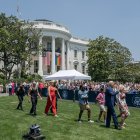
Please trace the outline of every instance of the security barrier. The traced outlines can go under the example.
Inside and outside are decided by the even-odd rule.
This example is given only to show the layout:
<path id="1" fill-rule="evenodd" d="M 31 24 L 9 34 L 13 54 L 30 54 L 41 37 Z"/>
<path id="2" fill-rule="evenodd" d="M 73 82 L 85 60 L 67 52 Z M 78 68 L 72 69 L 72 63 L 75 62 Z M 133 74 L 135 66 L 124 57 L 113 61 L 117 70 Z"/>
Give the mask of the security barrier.
<path id="1" fill-rule="evenodd" d="M 62 89 L 64 90 L 60 89 L 59 88 L 59 92 L 62 98 L 63 99 L 67 100 L 71 100 L 75 101 L 78 100 L 78 90 L 72 90 Z M 128 106 L 136 107 L 140 107 L 140 94 L 126 94 L 126 101 Z M 94 91 L 89 91 L 88 96 L 88 101 L 91 102 L 96 102 L 96 97 L 98 94 L 98 92 Z M 48 90 L 44 89 L 42 91 L 42 96 L 47 96 L 47 91 Z"/>

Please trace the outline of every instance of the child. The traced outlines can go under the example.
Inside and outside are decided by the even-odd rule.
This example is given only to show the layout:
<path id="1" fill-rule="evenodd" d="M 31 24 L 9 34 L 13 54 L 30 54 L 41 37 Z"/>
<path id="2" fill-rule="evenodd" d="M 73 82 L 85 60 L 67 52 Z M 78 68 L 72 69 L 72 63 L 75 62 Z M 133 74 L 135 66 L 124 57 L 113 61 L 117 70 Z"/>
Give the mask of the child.
<path id="1" fill-rule="evenodd" d="M 104 123 L 106 120 L 106 115 L 105 102 L 105 98 L 104 87 L 101 87 L 100 90 L 100 92 L 96 98 L 96 99 L 98 102 L 100 107 L 100 111 L 99 116 L 97 121 L 100 122 L 101 120 L 102 114 L 104 118 Z"/>

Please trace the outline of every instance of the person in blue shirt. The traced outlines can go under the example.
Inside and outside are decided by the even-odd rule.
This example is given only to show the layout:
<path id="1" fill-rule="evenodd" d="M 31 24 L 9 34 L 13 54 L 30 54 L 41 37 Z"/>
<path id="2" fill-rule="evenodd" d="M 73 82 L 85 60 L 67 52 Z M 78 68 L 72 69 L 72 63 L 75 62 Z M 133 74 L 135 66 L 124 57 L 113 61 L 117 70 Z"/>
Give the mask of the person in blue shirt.
<path id="1" fill-rule="evenodd" d="M 108 87 L 107 87 L 105 92 L 106 100 L 107 112 L 106 123 L 106 127 L 109 128 L 110 127 L 111 117 L 112 116 L 115 128 L 116 129 L 118 129 L 118 122 L 114 107 L 115 106 L 115 102 L 116 94 L 120 93 L 119 92 L 115 90 L 114 89 L 114 82 L 113 81 L 109 81 Z"/>
<path id="2" fill-rule="evenodd" d="M 87 110 L 88 112 L 88 122 L 92 123 L 95 122 L 91 120 L 91 111 L 88 101 L 88 92 L 89 91 L 85 90 L 84 85 L 80 85 L 78 93 L 79 103 L 80 111 L 79 115 L 78 122 L 81 123 L 81 118 L 84 110 Z"/>

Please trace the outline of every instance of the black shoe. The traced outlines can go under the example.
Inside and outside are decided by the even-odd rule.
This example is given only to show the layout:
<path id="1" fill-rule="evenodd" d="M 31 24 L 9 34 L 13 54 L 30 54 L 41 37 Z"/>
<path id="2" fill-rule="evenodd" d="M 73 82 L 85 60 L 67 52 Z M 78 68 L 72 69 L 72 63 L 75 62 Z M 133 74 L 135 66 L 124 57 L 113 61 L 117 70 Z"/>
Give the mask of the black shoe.
<path id="1" fill-rule="evenodd" d="M 97 120 L 94 122 L 101 123 L 103 121 Z"/>
<path id="2" fill-rule="evenodd" d="M 35 113 L 32 115 L 36 116 L 38 114 Z"/>
<path id="3" fill-rule="evenodd" d="M 30 112 L 29 115 L 33 115 L 34 114 Z"/>
<path id="4" fill-rule="evenodd" d="M 122 130 L 122 128 L 117 126 L 115 126 L 115 129 L 120 130 Z"/>

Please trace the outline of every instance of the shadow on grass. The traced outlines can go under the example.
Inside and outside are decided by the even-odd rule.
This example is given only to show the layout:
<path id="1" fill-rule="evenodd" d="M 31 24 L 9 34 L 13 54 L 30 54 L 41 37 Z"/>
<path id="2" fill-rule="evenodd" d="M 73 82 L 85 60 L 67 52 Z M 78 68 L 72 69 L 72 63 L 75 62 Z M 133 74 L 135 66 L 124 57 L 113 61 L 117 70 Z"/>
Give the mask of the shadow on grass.
<path id="1" fill-rule="evenodd" d="M 109 128 L 107 127 L 103 124 L 98 125 L 103 128 Z"/>
<path id="2" fill-rule="evenodd" d="M 81 122 L 88 122 L 88 120 L 81 120 Z M 75 122 L 78 122 L 78 119 L 74 119 Z"/>

